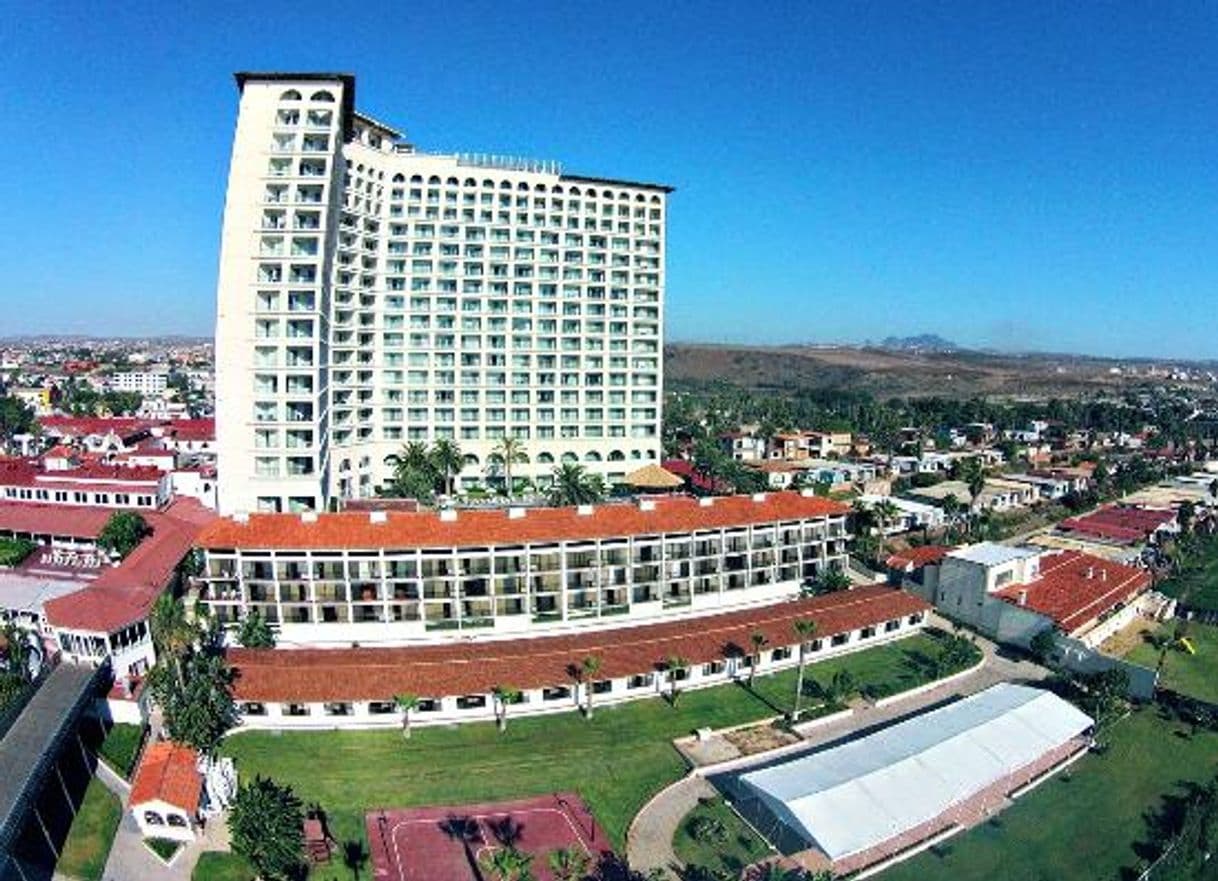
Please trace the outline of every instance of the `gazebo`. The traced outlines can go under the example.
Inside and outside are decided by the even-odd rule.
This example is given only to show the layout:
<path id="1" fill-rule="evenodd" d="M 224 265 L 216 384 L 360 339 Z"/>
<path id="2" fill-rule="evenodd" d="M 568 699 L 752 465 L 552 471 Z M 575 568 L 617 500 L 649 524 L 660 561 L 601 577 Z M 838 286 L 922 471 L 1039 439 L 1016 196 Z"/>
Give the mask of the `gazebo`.
<path id="1" fill-rule="evenodd" d="M 659 465 L 653 463 L 642 467 L 626 475 L 624 482 L 632 488 L 652 492 L 670 492 L 682 488 L 684 484 L 683 480 L 665 469 Z"/>

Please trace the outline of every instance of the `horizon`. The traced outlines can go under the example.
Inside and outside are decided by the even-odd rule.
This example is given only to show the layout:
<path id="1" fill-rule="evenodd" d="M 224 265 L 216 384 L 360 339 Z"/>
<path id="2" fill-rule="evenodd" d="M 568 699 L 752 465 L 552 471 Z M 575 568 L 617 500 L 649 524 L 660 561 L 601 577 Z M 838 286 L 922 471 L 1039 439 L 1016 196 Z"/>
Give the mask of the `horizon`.
<path id="1" fill-rule="evenodd" d="M 15 22 L 13 50 L 4 58 L 15 132 L 87 132 L 89 150 L 75 137 L 15 137 L 10 211 L 0 225 L 24 293 L 59 309 L 22 309 L 11 292 L 6 330 L 13 336 L 212 336 L 220 222 L 236 108 L 232 72 L 251 69 L 353 70 L 359 110 L 407 130 L 420 148 L 557 157 L 570 171 L 673 183 L 666 268 L 665 341 L 733 345 L 861 345 L 864 340 L 933 332 L 969 350 L 1188 361 L 1215 359 L 1218 232 L 1210 221 L 1218 177 L 1210 157 L 1218 126 L 1212 45 L 1218 33 L 1218 11 L 1202 6 L 1167 9 L 1029 9 L 1012 4 L 946 12 L 787 5 L 750 13 L 730 5 L 622 8 L 590 38 L 586 13 L 556 4 L 493 17 L 426 4 L 394 12 L 402 28 L 416 34 L 410 53 L 370 15 L 344 25 L 360 51 L 298 49 L 309 26 L 308 6 L 231 11 L 225 16 L 135 4 L 100 20 L 75 3 Z M 441 37 L 455 33 L 486 50 L 478 68 L 458 63 L 465 48 Z M 49 228 L 72 244 L 71 259 L 50 259 Z M 284 37 L 267 48 L 260 25 L 275 15 Z M 95 51 L 100 44 L 128 47 L 112 57 Z"/>

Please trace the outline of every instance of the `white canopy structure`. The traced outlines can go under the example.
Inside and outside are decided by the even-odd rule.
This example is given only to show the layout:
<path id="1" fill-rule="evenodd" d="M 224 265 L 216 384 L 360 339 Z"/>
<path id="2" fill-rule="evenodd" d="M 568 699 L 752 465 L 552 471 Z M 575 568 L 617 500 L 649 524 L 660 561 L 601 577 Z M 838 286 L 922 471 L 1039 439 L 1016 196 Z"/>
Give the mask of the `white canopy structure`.
<path id="1" fill-rule="evenodd" d="M 939 816 L 952 807 L 1064 745 L 1094 725 L 1092 719 L 1052 693 L 1025 686 L 1003 684 L 835 748 L 740 776 L 744 798 L 755 797 L 784 825 L 835 861 L 881 844 Z"/>

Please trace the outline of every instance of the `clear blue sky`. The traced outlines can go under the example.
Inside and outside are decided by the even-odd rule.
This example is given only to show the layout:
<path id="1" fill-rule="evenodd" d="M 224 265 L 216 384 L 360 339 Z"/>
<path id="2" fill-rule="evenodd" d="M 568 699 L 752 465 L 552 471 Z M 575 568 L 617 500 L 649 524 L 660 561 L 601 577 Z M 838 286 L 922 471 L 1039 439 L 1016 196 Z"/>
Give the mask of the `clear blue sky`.
<path id="1" fill-rule="evenodd" d="M 560 159 L 571 172 L 671 182 L 667 314 L 669 339 L 766 342 L 855 340 L 930 331 L 973 345 L 1184 357 L 1218 357 L 1218 5 L 1210 3 L 1022 3 L 566 3 L 224 4 L 56 3 L 9 7 L 0 41 L 0 84 L 5 132 L 0 247 L 6 277 L 0 290 L 0 332 L 211 333 L 219 224 L 237 98 L 231 74 L 238 69 L 342 70 L 357 74 L 359 108 L 403 129 L 424 149 L 485 151 Z"/>

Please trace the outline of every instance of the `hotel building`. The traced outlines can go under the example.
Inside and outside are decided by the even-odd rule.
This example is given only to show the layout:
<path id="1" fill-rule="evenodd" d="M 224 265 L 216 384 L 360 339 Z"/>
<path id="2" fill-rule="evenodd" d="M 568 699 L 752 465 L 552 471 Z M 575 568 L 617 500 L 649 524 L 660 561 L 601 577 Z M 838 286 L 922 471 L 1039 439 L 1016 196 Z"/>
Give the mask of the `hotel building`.
<path id="1" fill-rule="evenodd" d="M 659 457 L 666 186 L 565 174 L 556 163 L 471 154 L 434 154 L 418 150 L 397 131 L 355 110 L 355 79 L 347 74 L 237 74 L 240 98 L 223 221 L 216 329 L 218 445 L 221 513 L 323 511 L 334 498 L 367 497 L 389 475 L 384 459 L 409 441 L 454 440 L 467 456 L 458 487 L 500 478 L 493 449 L 507 434 L 523 441 L 526 458 L 512 473 L 544 482 L 557 464 L 576 461 L 612 480 Z"/>

